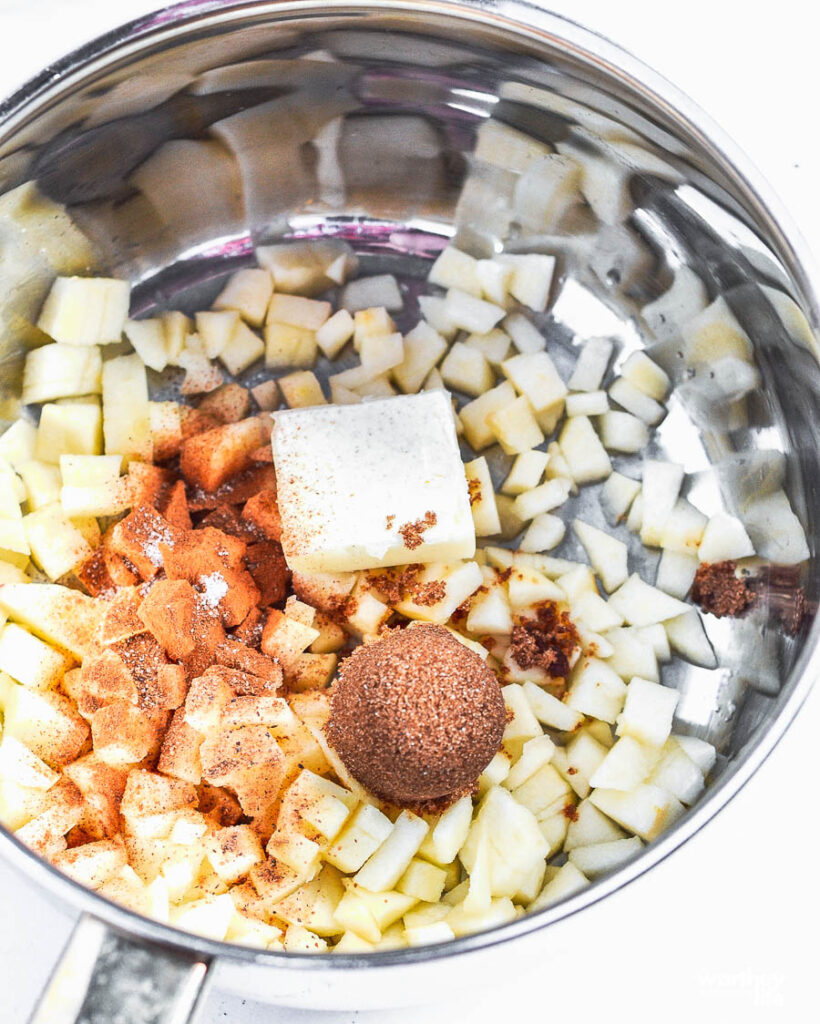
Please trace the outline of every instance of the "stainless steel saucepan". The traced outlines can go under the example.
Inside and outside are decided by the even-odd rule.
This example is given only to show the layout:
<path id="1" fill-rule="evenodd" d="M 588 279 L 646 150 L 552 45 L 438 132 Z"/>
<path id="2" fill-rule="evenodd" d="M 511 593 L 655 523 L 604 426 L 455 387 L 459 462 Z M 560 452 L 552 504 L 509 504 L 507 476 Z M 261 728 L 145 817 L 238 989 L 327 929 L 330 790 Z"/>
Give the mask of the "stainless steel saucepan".
<path id="1" fill-rule="evenodd" d="M 55 275 L 98 267 L 132 280 L 136 314 L 161 304 L 194 308 L 217 291 L 221 275 L 251 261 L 254 245 L 279 238 L 336 236 L 352 243 L 366 272 L 386 268 L 409 282 L 423 277 L 428 261 L 452 235 L 475 251 L 524 248 L 555 252 L 562 275 L 545 327 L 554 351 L 571 350 L 573 339 L 606 333 L 628 350 L 645 343 L 639 309 L 692 268 L 711 299 L 722 295 L 753 341 L 762 383 L 742 405 L 676 397 L 657 436 L 657 451 L 686 465 L 702 502 L 741 503 L 784 482 L 813 550 L 778 599 L 788 604 L 801 584 L 809 611 L 795 637 L 779 626 L 772 607 L 743 620 L 716 620 L 708 626 L 721 666 L 711 671 L 680 663 L 664 677 L 682 690 L 676 728 L 713 741 L 721 755 L 702 800 L 635 861 L 562 903 L 504 926 L 440 946 L 354 956 L 262 952 L 201 939 L 140 917 L 72 883 L 3 831 L 0 852 L 27 876 L 84 913 L 35 1017 L 39 1023 L 124 1019 L 185 1022 L 216 965 L 222 983 L 255 998 L 293 1005 L 340 1008 L 398 1005 L 444 990 L 560 946 L 569 918 L 626 884 L 676 849 L 726 804 L 768 756 L 798 710 L 820 668 L 820 625 L 812 619 L 820 583 L 816 545 L 820 526 L 820 375 L 817 344 L 818 302 L 802 243 L 752 169 L 704 113 L 646 66 L 605 40 L 524 0 L 259 0 L 190 0 L 120 28 L 50 67 L 0 106 L 0 331 L 4 390 L 2 416 L 14 418 L 21 362 L 39 306 Z M 522 169 L 532 148 L 586 154 L 598 183 L 594 201 L 554 229 L 522 231 L 514 216 Z M 658 322 L 659 357 L 675 359 L 675 323 Z"/>

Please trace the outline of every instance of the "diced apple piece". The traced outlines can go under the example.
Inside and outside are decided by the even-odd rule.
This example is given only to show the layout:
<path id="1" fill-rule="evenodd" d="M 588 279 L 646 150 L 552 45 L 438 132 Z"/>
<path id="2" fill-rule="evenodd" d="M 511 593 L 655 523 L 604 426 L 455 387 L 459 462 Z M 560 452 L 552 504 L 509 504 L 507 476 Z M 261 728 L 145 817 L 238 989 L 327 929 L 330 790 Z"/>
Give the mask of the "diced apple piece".
<path id="1" fill-rule="evenodd" d="M 92 554 L 92 550 L 82 533 L 67 517 L 59 504 L 42 507 L 23 518 L 23 523 L 32 558 L 51 580 L 57 580 L 73 569 Z"/>
<path id="2" fill-rule="evenodd" d="M 420 859 L 414 858 L 398 882 L 396 887 L 397 891 L 403 894 L 428 903 L 436 903 L 440 898 L 443 891 L 447 876 L 446 871 L 430 863 Z"/>
<path id="3" fill-rule="evenodd" d="M 273 281 L 270 273 L 266 269 L 247 268 L 238 271 L 232 275 L 213 304 L 214 310 L 230 310 L 238 312 L 246 322 L 256 327 L 262 326 L 273 289 Z"/>
<path id="4" fill-rule="evenodd" d="M 445 289 L 452 288 L 458 288 L 473 295 L 481 296 L 483 290 L 477 274 L 477 260 L 452 246 L 447 246 L 439 255 L 432 265 L 427 277 L 428 283 L 440 286 Z"/>
<path id="5" fill-rule="evenodd" d="M 471 333 L 486 333 L 495 327 L 498 322 L 506 315 L 504 309 L 457 288 L 449 288 L 445 300 L 445 314 L 450 322 L 456 327 Z"/>
<path id="6" fill-rule="evenodd" d="M 30 548 L 23 520 L 7 518 L 9 519 L 0 519 L 0 558 L 21 570 L 28 566 L 30 554 Z"/>
<path id="7" fill-rule="evenodd" d="M 511 342 L 509 337 L 501 328 L 495 328 L 485 334 L 470 334 L 464 344 L 480 352 L 492 367 L 499 367 L 507 357 Z"/>
<path id="8" fill-rule="evenodd" d="M 678 464 L 652 459 L 646 459 L 643 466 L 642 481 L 642 523 L 640 533 L 642 542 L 648 546 L 660 546 L 664 527 L 676 503 L 684 475 L 684 468 Z"/>
<path id="9" fill-rule="evenodd" d="M 535 447 L 544 441 L 544 436 L 534 416 L 529 400 L 522 395 L 503 407 L 489 413 L 486 417 L 486 423 L 492 433 L 507 454 L 517 454 Z"/>
<path id="10" fill-rule="evenodd" d="M 0 608 L 12 619 L 26 626 L 37 636 L 74 655 L 81 660 L 95 652 L 103 613 L 100 602 L 75 590 L 52 584 L 10 584 L 0 585 Z"/>
<path id="11" fill-rule="evenodd" d="M 526 741 L 542 735 L 542 729 L 532 710 L 521 686 L 515 682 L 502 687 L 502 694 L 509 716 L 503 735 L 502 744 L 505 751 L 513 757 L 518 757 Z"/>
<path id="12" fill-rule="evenodd" d="M 77 713 L 69 700 L 52 691 L 39 691 L 15 684 L 7 690 L 3 698 L 4 722 L 4 734 L 17 740 L 52 767 L 59 767 L 74 761 L 86 743 L 89 733 L 88 725 Z"/>
<path id="13" fill-rule="evenodd" d="M 583 657 L 573 671 L 567 705 L 574 710 L 609 723 L 614 723 L 623 706 L 626 693 L 626 685 L 617 673 L 605 663 L 595 658 Z"/>
<path id="14" fill-rule="evenodd" d="M 289 408 L 299 408 L 327 404 L 320 384 L 315 374 L 311 371 L 297 371 L 280 378 L 278 383 L 285 401 Z"/>
<path id="15" fill-rule="evenodd" d="M 634 573 L 610 598 L 610 602 L 629 625 L 646 626 L 673 618 L 691 610 L 688 605 L 644 582 L 638 574 Z"/>
<path id="16" fill-rule="evenodd" d="M 630 735 L 623 735 L 608 752 L 589 780 L 591 787 L 627 791 L 632 790 L 647 778 L 658 759 L 658 749 L 646 745 Z"/>
<path id="17" fill-rule="evenodd" d="M 103 278 L 57 277 L 45 301 L 37 326 L 57 342 L 66 344 L 91 346 L 119 342 L 128 312 L 130 290 L 128 282 Z"/>
<path id="18" fill-rule="evenodd" d="M 494 378 L 493 372 L 485 356 L 477 349 L 456 341 L 451 347 L 441 366 L 442 379 L 447 386 L 473 396 L 481 395 L 493 386 Z"/>
<path id="19" fill-rule="evenodd" d="M 520 543 L 520 551 L 531 553 L 540 552 L 551 550 L 563 540 L 566 528 L 564 522 L 560 517 L 546 513 L 542 513 L 535 516 L 530 523 Z"/>
<path id="20" fill-rule="evenodd" d="M 674 735 L 672 738 L 696 764 L 704 775 L 708 775 L 715 763 L 717 754 L 715 748 L 709 743 L 697 737 L 682 735 Z"/>
<path id="21" fill-rule="evenodd" d="M 316 332 L 316 342 L 323 354 L 329 359 L 334 359 L 353 335 L 354 327 L 354 319 L 346 309 L 340 309 L 319 326 Z"/>
<path id="22" fill-rule="evenodd" d="M 716 668 L 717 661 L 713 648 L 707 636 L 700 616 L 696 610 L 687 607 L 685 612 L 664 622 L 670 644 L 679 655 L 689 661 L 705 668 Z"/>
<path id="23" fill-rule="evenodd" d="M 533 489 L 538 486 L 545 472 L 549 458 L 548 453 L 534 449 L 519 454 L 516 458 L 512 468 L 501 488 L 503 493 L 514 496 Z"/>
<path id="24" fill-rule="evenodd" d="M 588 729 L 584 728 L 574 735 L 567 746 L 556 748 L 552 761 L 553 765 L 577 795 L 583 799 L 590 793 L 590 780 L 606 757 L 609 748 L 595 738 Z"/>
<path id="25" fill-rule="evenodd" d="M 461 408 L 458 414 L 463 426 L 466 439 L 474 450 L 479 451 L 494 442 L 495 436 L 487 421 L 489 416 L 507 407 L 516 400 L 515 389 L 506 381 Z"/>
<path id="26" fill-rule="evenodd" d="M 609 522 L 616 526 L 626 516 L 632 503 L 642 488 L 639 482 L 614 471 L 607 479 L 603 486 L 600 498 L 602 506 Z"/>
<path id="27" fill-rule="evenodd" d="M 245 323 L 240 321 L 235 327 L 229 339 L 219 355 L 219 359 L 232 375 L 237 376 L 259 359 L 265 352 L 265 344 L 253 330 Z M 313 362 L 311 357 L 307 362 Z"/>
<path id="28" fill-rule="evenodd" d="M 593 880 L 618 868 L 632 859 L 640 853 L 644 845 L 638 837 L 630 837 L 599 843 L 591 846 L 574 848 L 569 855 L 569 862 L 582 872 L 588 878 Z"/>
<path id="29" fill-rule="evenodd" d="M 465 841 L 470 827 L 473 809 L 471 797 L 465 796 L 452 805 L 432 824 L 419 849 L 420 855 L 437 864 L 442 865 L 450 864 L 455 858 Z"/>
<path id="30" fill-rule="evenodd" d="M 611 646 L 612 652 L 607 659 L 607 664 L 625 680 L 638 676 L 657 682 L 659 678 L 657 659 L 654 647 L 639 635 L 638 630 L 616 628 L 608 632 L 605 638 Z"/>
<path id="31" fill-rule="evenodd" d="M 519 354 L 502 363 L 502 371 L 519 393 L 527 398 L 535 412 L 542 412 L 559 405 L 567 394 L 567 389 L 549 355 L 544 351 Z"/>
<path id="32" fill-rule="evenodd" d="M 662 749 L 660 759 L 649 776 L 648 781 L 673 795 L 685 805 L 689 806 L 697 800 L 704 788 L 704 776 L 701 770 L 680 745 L 673 736 Z"/>
<path id="33" fill-rule="evenodd" d="M 606 338 L 592 338 L 585 342 L 581 350 L 572 374 L 568 382 L 568 387 L 573 391 L 594 392 L 600 388 L 613 352 L 613 342 Z"/>
<path id="34" fill-rule="evenodd" d="M 685 598 L 691 587 L 699 564 L 697 555 L 681 553 L 670 549 L 665 549 L 662 553 L 657 572 L 655 587 L 681 600 Z"/>
<path id="35" fill-rule="evenodd" d="M 239 323 L 239 312 L 232 310 L 220 310 L 218 311 L 209 311 L 197 312 L 195 316 L 196 332 L 202 343 L 204 354 L 211 360 L 217 358 L 228 346 Z"/>
<path id="36" fill-rule="evenodd" d="M 644 783 L 629 792 L 607 789 L 598 789 L 593 791 L 589 799 L 600 810 L 627 830 L 648 841 L 655 838 L 675 821 L 683 811 L 683 806 L 675 797 L 654 785 Z"/>
<path id="37" fill-rule="evenodd" d="M 578 847 L 588 847 L 601 843 L 608 843 L 624 838 L 624 832 L 610 819 L 600 811 L 595 806 L 589 799 L 584 799 L 577 806 L 574 818 L 570 821 L 564 846 L 564 850 L 569 852 Z"/>
<path id="38" fill-rule="evenodd" d="M 34 689 L 50 689 L 55 687 L 73 661 L 15 623 L 7 623 L 0 631 L 0 669 L 22 684 Z"/>
<path id="39" fill-rule="evenodd" d="M 591 416 L 605 414 L 609 409 L 607 393 L 602 391 L 570 393 L 565 400 L 565 412 L 568 417 L 579 416 Z"/>
<path id="40" fill-rule="evenodd" d="M 696 552 L 701 541 L 707 521 L 707 517 L 685 499 L 678 499 L 665 521 L 660 533 L 660 546 L 666 550 L 670 550 L 682 553 L 692 553 Z"/>
<path id="41" fill-rule="evenodd" d="M 102 450 L 103 419 L 100 407 L 95 404 L 62 405 L 48 404 L 42 407 L 40 422 L 37 434 L 36 457 L 40 461 L 58 465 L 61 454 L 99 454 Z"/>
<path id="42" fill-rule="evenodd" d="M 546 346 L 546 338 L 532 322 L 528 317 L 520 313 L 511 313 L 504 319 L 503 328 L 510 337 L 519 353 L 524 354 L 533 354 L 544 350 Z"/>
<path id="43" fill-rule="evenodd" d="M 755 555 L 754 547 L 742 523 L 736 517 L 723 513 L 718 513 L 709 519 L 705 527 L 698 551 L 699 562 L 717 563 L 722 561 L 738 559 Z"/>
<path id="44" fill-rule="evenodd" d="M 391 833 L 393 827 L 389 819 L 373 805 L 365 803 L 361 805 L 342 830 L 331 843 L 324 855 L 327 861 L 346 873 L 352 873 L 358 871 L 369 857 L 374 854 Z"/>
<path id="45" fill-rule="evenodd" d="M 419 577 L 419 583 L 442 581 L 445 586 L 445 595 L 440 601 L 429 605 L 419 604 L 411 599 L 406 599 L 395 604 L 395 610 L 410 618 L 437 623 L 446 622 L 455 610 L 482 585 L 483 579 L 480 567 L 472 561 L 448 565 L 436 563 L 429 564 Z"/>
<path id="46" fill-rule="evenodd" d="M 541 254 L 509 255 L 500 256 L 498 260 L 512 269 L 512 275 L 508 286 L 511 295 L 524 305 L 537 312 L 543 312 L 546 308 L 551 286 L 555 265 L 555 256 Z"/>
<path id="47" fill-rule="evenodd" d="M 464 465 L 467 480 L 470 499 L 470 505 L 477 536 L 490 536 L 500 533 L 501 526 L 497 510 L 493 486 L 486 458 L 480 457 Z"/>
<path id="48" fill-rule="evenodd" d="M 407 394 L 418 392 L 428 375 L 439 361 L 447 348 L 446 343 L 438 331 L 422 320 L 404 338 L 404 356 L 401 364 L 393 368 L 392 375 L 402 392 Z"/>
<path id="49" fill-rule="evenodd" d="M 670 379 L 666 372 L 643 352 L 637 350 L 629 356 L 621 368 L 622 376 L 636 388 L 658 402 L 662 402 L 668 393 L 671 383 Z"/>
<path id="50" fill-rule="evenodd" d="M 520 494 L 515 498 L 514 507 L 517 516 L 524 522 L 540 514 L 551 511 L 561 505 L 567 500 L 570 490 L 570 484 L 566 479 L 556 478 L 546 481 L 533 489 Z"/>
<path id="51" fill-rule="evenodd" d="M 504 787 L 514 791 L 531 777 L 552 759 L 555 749 L 555 745 L 548 735 L 544 734 L 533 738 L 525 742 L 518 758 L 503 781 Z"/>
<path id="52" fill-rule="evenodd" d="M 573 529 L 584 547 L 591 564 L 607 591 L 611 592 L 624 583 L 628 577 L 627 562 L 627 548 L 625 544 L 603 531 L 577 519 L 573 521 Z"/>
<path id="53" fill-rule="evenodd" d="M 509 602 L 501 586 L 492 586 L 485 592 L 480 592 L 473 596 L 467 618 L 466 627 L 469 632 L 477 636 L 490 635 L 509 635 L 514 627 Z"/>
<path id="54" fill-rule="evenodd" d="M 304 328 L 273 322 L 265 326 L 265 360 L 267 367 L 275 369 L 284 368 L 311 367 L 315 361 L 318 349 L 314 331 Z"/>
<path id="55" fill-rule="evenodd" d="M 355 879 L 357 885 L 372 892 L 383 892 L 393 889 L 420 847 L 428 831 L 428 825 L 424 820 L 408 811 L 403 811 L 397 819 L 389 836 L 356 874 Z"/>
<path id="56" fill-rule="evenodd" d="M 528 703 L 536 719 L 543 724 L 561 731 L 571 731 L 577 728 L 583 719 L 581 712 L 577 711 L 531 681 L 526 681 L 522 687 Z"/>
<path id="57" fill-rule="evenodd" d="M 41 403 L 59 398 L 100 393 L 102 364 L 100 349 L 96 346 L 62 345 L 55 344 L 40 347 L 29 352 L 26 357 L 21 398 L 24 404 Z"/>
<path id="58" fill-rule="evenodd" d="M 134 459 L 150 462 L 152 457 L 152 442 L 150 413 L 145 366 L 138 355 L 120 357 L 107 361 L 103 368 L 103 427 L 106 454 L 122 454 L 127 461 Z"/>
<path id="59" fill-rule="evenodd" d="M 294 295 L 290 295 L 277 292 L 272 297 L 268 307 L 266 319 L 267 323 L 282 323 L 316 332 L 328 319 L 332 308 L 329 302 L 312 299 Z"/>
<path id="60" fill-rule="evenodd" d="M 607 450 L 629 454 L 640 452 L 645 449 L 649 439 L 648 429 L 644 422 L 630 413 L 611 410 L 602 415 L 599 421 L 603 446 Z"/>
<path id="61" fill-rule="evenodd" d="M 447 942 L 455 938 L 455 933 L 450 925 L 445 920 L 413 928 L 407 928 L 404 933 L 409 946 L 415 947 Z"/>
<path id="62" fill-rule="evenodd" d="M 10 466 L 19 471 L 20 466 L 35 458 L 37 428 L 27 420 L 20 418 L 13 422 L 0 436 L 0 458 L 6 461 Z M 42 348 L 33 351 L 43 351 Z"/>
<path id="63" fill-rule="evenodd" d="M 186 347 L 178 358 L 177 364 L 185 370 L 185 376 L 180 387 L 180 393 L 185 396 L 204 394 L 215 390 L 221 386 L 224 378 L 220 369 L 206 355 L 197 336 L 191 336 L 187 339 Z"/>
<path id="64" fill-rule="evenodd" d="M 665 414 L 664 407 L 635 386 L 629 381 L 622 377 L 615 380 L 608 390 L 610 398 L 628 412 L 636 416 L 646 424 L 653 425 L 658 424 Z"/>
<path id="65" fill-rule="evenodd" d="M 568 463 L 573 480 L 579 484 L 589 483 L 604 479 L 611 473 L 612 469 L 609 458 L 588 417 L 578 416 L 567 420 L 559 440 L 561 450 Z"/>
<path id="66" fill-rule="evenodd" d="M 527 607 L 540 604 L 546 601 L 563 601 L 565 597 L 563 590 L 558 585 L 543 574 L 535 570 L 522 567 L 513 569 L 507 581 L 509 600 L 512 609 L 517 612 Z"/>

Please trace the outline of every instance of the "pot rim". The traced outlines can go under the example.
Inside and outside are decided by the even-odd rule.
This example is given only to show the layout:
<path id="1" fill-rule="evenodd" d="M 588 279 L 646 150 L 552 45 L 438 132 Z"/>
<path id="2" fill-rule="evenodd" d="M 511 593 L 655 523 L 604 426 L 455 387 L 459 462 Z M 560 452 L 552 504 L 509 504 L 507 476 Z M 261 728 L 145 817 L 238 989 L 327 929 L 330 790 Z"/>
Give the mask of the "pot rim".
<path id="1" fill-rule="evenodd" d="M 687 95 L 629 51 L 600 34 L 528 0 L 483 0 L 470 6 L 461 0 L 185 0 L 179 4 L 149 13 L 84 44 L 29 80 L 0 104 L 0 133 L 6 135 L 36 108 L 110 64 L 140 54 L 149 44 L 160 43 L 197 27 L 227 25 L 251 16 L 270 15 L 274 20 L 285 16 L 314 14 L 423 13 L 481 24 L 504 34 L 570 54 L 576 61 L 621 84 L 690 135 L 729 177 L 800 289 L 813 327 L 820 323 L 820 281 L 808 246 L 768 183 L 729 136 Z M 735 763 L 734 771 L 714 786 L 666 833 L 625 866 L 557 904 L 494 928 L 436 945 L 359 954 L 300 954 L 256 949 L 205 938 L 144 917 L 110 901 L 67 877 L 0 826 L 0 850 L 9 863 L 58 896 L 116 930 L 159 947 L 184 950 L 208 958 L 222 958 L 296 970 L 377 969 L 465 955 L 541 930 L 579 912 L 634 881 L 695 835 L 740 791 L 777 745 L 803 704 L 820 669 L 820 616 L 816 617 L 786 684 L 791 690 L 764 733 Z"/>

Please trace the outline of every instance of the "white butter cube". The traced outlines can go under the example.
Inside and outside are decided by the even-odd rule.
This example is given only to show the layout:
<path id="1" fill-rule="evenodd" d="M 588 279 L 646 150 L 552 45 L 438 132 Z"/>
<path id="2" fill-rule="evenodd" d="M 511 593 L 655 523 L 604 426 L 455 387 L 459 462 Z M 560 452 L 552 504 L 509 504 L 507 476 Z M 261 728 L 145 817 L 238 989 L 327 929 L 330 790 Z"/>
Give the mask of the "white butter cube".
<path id="1" fill-rule="evenodd" d="M 475 550 L 475 532 L 449 397 L 442 391 L 372 400 L 361 404 L 288 410 L 275 414 L 272 441 L 282 525 L 282 541 L 288 565 L 294 570 L 334 572 L 420 562 L 449 561 L 472 557 Z"/>

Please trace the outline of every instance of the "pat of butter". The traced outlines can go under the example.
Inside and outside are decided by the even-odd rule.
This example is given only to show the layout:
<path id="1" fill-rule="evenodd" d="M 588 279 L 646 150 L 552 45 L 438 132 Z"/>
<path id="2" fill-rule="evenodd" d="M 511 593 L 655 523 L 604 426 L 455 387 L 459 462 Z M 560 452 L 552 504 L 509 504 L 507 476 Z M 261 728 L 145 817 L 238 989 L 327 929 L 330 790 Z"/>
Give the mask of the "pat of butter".
<path id="1" fill-rule="evenodd" d="M 441 390 L 341 406 L 325 406 L 287 410 L 275 414 L 272 441 L 282 528 L 282 544 L 288 565 L 294 570 L 336 572 L 420 562 L 451 561 L 474 556 L 475 534 L 463 465 L 460 457 L 450 397 Z"/>

